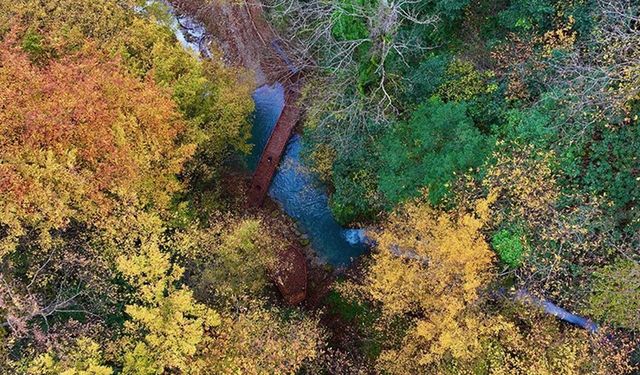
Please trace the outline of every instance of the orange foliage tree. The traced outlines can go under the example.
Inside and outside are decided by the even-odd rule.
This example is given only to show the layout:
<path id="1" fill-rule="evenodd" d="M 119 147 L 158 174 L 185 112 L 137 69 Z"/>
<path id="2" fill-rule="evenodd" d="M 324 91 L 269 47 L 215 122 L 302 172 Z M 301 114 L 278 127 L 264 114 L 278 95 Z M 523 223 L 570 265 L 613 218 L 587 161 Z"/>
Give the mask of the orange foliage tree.
<path id="1" fill-rule="evenodd" d="M 90 53 L 77 54 L 41 68 L 32 65 L 26 55 L 6 41 L 0 53 L 0 204 L 2 208 L 0 223 L 7 233 L 3 240 L 1 255 L 11 251 L 18 237 L 33 229 L 40 238 L 41 246 L 46 246 L 51 231 L 66 228 L 71 220 L 99 226 L 104 217 L 120 205 L 151 206 L 161 210 L 169 205 L 171 195 L 182 186 L 174 176 L 180 172 L 184 161 L 193 153 L 195 146 L 179 141 L 187 129 L 168 92 L 153 83 L 136 80 L 125 75 L 117 62 L 107 62 Z"/>

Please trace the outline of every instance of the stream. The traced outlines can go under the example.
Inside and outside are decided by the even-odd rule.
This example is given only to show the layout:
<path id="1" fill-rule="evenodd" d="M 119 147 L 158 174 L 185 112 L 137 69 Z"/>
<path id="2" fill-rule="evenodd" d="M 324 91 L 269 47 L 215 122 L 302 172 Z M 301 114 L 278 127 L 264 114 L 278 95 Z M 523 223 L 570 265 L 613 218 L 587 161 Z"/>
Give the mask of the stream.
<path id="1" fill-rule="evenodd" d="M 297 225 L 308 237 L 310 244 L 321 261 L 325 262 L 337 268 L 346 268 L 359 256 L 366 252 L 373 241 L 367 238 L 365 230 L 343 228 L 337 223 L 330 210 L 327 190 L 304 164 L 300 153 L 303 147 L 303 141 L 300 135 L 294 134 L 289 141 L 279 167 L 269 188 L 269 196 L 280 205 L 284 212 L 296 221 Z M 262 153 L 284 107 L 284 87 L 278 82 L 255 89 L 252 96 L 255 104 L 251 142 L 254 146 L 252 152 L 247 158 L 247 164 L 250 170 L 254 171 Z M 148 4 L 159 1 L 168 7 L 170 22 L 169 26 L 185 49 L 192 51 L 197 56 L 206 58 L 212 56 L 207 46 L 208 40 L 205 29 L 191 18 L 184 16 L 177 17 L 173 8 L 165 0 L 149 0 Z M 594 333 L 599 327 L 589 319 L 573 314 L 545 299 L 535 297 L 525 290 L 518 290 L 512 298 L 527 304 L 540 308 L 548 314 Z M 277 44 L 273 48 L 278 48 Z"/>
<path id="2" fill-rule="evenodd" d="M 329 208 L 329 201 L 326 189 L 303 163 L 300 153 L 303 146 L 300 135 L 293 135 L 289 141 L 282 159 L 268 191 L 269 196 L 280 205 L 284 212 L 296 221 L 298 228 L 308 240 L 311 246 L 321 262 L 329 264 L 337 268 L 347 268 L 353 260 L 367 250 L 363 230 L 342 228 L 335 220 Z M 271 85 L 267 85 L 257 88 L 252 95 L 255 105 L 250 143 L 254 144 L 252 152 L 247 158 L 247 164 L 251 173 L 255 170 L 261 155 L 284 107 L 284 87 L 277 82 Z M 208 39 L 205 29 L 192 18 L 184 15 L 177 15 L 174 8 L 165 0 L 148 0 L 147 5 L 158 3 L 167 7 L 167 12 L 170 16 L 168 24 L 181 45 L 195 55 L 204 58 L 210 58 L 211 54 L 207 47 Z M 291 69 L 292 65 L 279 44 L 274 42 L 271 46 Z"/>
<path id="3" fill-rule="evenodd" d="M 281 206 L 285 213 L 295 220 L 302 232 L 307 233 L 311 245 L 320 260 L 338 268 L 350 265 L 353 259 L 364 253 L 367 248 L 364 244 L 358 230 L 345 229 L 336 222 L 329 208 L 329 201 L 326 189 L 304 164 L 300 155 L 303 145 L 302 137 L 295 133 L 288 142 L 285 152 L 268 192 L 269 196 Z M 252 94 L 256 107 L 254 116 L 251 142 L 255 145 L 248 159 L 249 168 L 253 171 L 284 106 L 284 90 L 281 84 L 277 83 L 271 86 L 260 87 Z"/>

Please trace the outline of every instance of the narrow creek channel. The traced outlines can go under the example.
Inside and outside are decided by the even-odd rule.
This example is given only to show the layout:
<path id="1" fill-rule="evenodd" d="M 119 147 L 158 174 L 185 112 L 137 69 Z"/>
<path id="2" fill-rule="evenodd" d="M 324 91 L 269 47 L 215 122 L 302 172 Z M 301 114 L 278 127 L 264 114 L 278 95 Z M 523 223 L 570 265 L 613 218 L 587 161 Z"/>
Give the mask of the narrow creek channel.
<path id="1" fill-rule="evenodd" d="M 279 204 L 284 212 L 296 221 L 299 229 L 307 239 L 310 245 L 320 261 L 338 268 L 348 267 L 354 259 L 361 255 L 367 250 L 361 230 L 344 228 L 337 223 L 330 210 L 327 190 L 304 164 L 300 154 L 303 146 L 302 136 L 294 134 L 289 141 L 282 159 L 268 191 L 268 195 Z M 252 123 L 252 136 L 250 141 L 254 146 L 251 154 L 246 158 L 250 172 L 254 171 L 262 153 L 284 107 L 284 86 L 278 82 L 274 83 L 257 88 L 252 95 L 255 105 Z M 187 49 L 204 58 L 212 56 L 206 45 L 207 41 L 205 29 L 192 18 L 182 15 L 178 16 L 171 4 L 163 0 L 156 0 L 168 7 L 168 12 L 171 18 L 169 25 L 179 42 Z M 280 56 L 284 53 L 281 49 L 276 51 Z"/>
<path id="2" fill-rule="evenodd" d="M 367 239 L 364 230 L 343 228 L 337 223 L 330 210 L 327 190 L 304 164 L 301 154 L 304 139 L 295 133 L 288 142 L 283 158 L 268 191 L 269 196 L 281 206 L 284 212 L 296 221 L 300 229 L 308 236 L 308 240 L 320 260 L 338 268 L 346 268 L 359 256 L 366 252 L 371 241 Z M 255 146 L 247 159 L 249 170 L 254 171 L 264 148 L 284 108 L 284 87 L 279 82 L 257 88 L 252 95 L 255 105 L 251 143 Z M 178 40 L 184 47 L 200 57 L 212 57 L 207 45 L 208 41 L 205 29 L 191 18 L 184 16 L 177 16 L 172 6 L 164 0 L 149 0 L 148 4 L 159 2 L 168 7 L 171 27 Z M 598 326 L 592 320 L 573 314 L 543 298 L 536 297 L 525 290 L 518 290 L 511 298 L 540 308 L 548 314 L 594 333 L 598 331 Z"/>
<path id="3" fill-rule="evenodd" d="M 337 267 L 346 267 L 357 257 L 366 251 L 366 246 L 360 241 L 358 236 L 353 235 L 354 231 L 341 227 L 334 218 L 329 208 L 329 202 L 326 188 L 320 184 L 317 178 L 305 166 L 300 155 L 303 145 L 302 137 L 294 133 L 289 141 L 279 167 L 269 189 L 269 196 L 279 204 L 285 212 L 297 222 L 301 230 L 308 235 L 310 243 L 320 260 Z M 252 153 L 248 159 L 249 168 L 253 171 L 284 106 L 284 90 L 281 84 L 277 83 L 273 85 L 258 88 L 253 95 L 256 108 L 253 121 L 252 142 L 254 146 Z"/>

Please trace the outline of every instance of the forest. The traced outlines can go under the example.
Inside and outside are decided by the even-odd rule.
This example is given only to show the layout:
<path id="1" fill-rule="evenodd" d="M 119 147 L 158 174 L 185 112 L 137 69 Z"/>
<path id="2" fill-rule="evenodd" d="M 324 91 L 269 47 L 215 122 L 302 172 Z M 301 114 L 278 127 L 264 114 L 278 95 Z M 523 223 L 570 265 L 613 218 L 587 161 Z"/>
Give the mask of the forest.
<path id="1" fill-rule="evenodd" d="M 0 374 L 50 375 L 257 374 L 613 375 L 640 374 L 640 3 L 636 0 L 0 0 Z"/>

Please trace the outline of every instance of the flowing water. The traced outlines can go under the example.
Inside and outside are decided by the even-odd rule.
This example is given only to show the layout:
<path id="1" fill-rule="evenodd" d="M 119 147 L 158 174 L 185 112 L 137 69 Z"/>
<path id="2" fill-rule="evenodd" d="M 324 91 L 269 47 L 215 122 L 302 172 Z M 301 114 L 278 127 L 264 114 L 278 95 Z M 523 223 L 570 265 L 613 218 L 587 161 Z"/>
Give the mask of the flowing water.
<path id="1" fill-rule="evenodd" d="M 255 110 L 253 116 L 253 122 L 251 142 L 254 148 L 248 158 L 248 166 L 251 171 L 255 171 L 261 155 L 284 107 L 284 89 L 281 84 L 277 83 L 276 84 L 263 86 L 254 91 L 252 96 L 255 104 Z"/>
<path id="2" fill-rule="evenodd" d="M 328 195 L 324 188 L 304 165 L 301 158 L 302 138 L 295 134 L 289 141 L 283 158 L 269 190 L 269 195 L 280 204 L 285 212 L 297 221 L 302 228 L 309 233 L 312 246 L 321 259 L 335 266 L 341 267 L 348 266 L 354 258 L 362 254 L 373 241 L 367 238 L 364 229 L 344 229 L 334 219 L 328 206 Z M 255 169 L 261 154 L 284 106 L 284 89 L 279 83 L 272 86 L 264 86 L 256 90 L 253 95 L 256 107 L 252 134 L 254 146 L 253 152 L 249 159 L 250 169 Z M 543 309 L 547 313 L 594 333 L 598 330 L 598 326 L 588 319 L 571 313 L 547 300 L 534 297 L 525 290 L 519 290 L 516 294 L 515 298 Z"/>
<path id="3" fill-rule="evenodd" d="M 354 258 L 364 253 L 373 241 L 367 238 L 364 229 L 345 229 L 338 224 L 333 217 L 329 208 L 327 191 L 304 165 L 300 153 L 303 146 L 300 135 L 294 135 L 289 141 L 283 159 L 269 189 L 269 195 L 280 204 L 283 210 L 296 221 L 301 229 L 308 234 L 311 244 L 321 260 L 337 267 L 345 267 L 350 265 Z M 284 107 L 284 89 L 280 83 L 259 87 L 253 94 L 255 105 L 252 133 L 253 152 L 247 159 L 250 170 L 255 170 L 261 154 L 269 138 Z M 184 16 L 176 17 L 172 7 L 165 0 L 159 0 L 168 6 L 171 19 L 170 26 L 179 42 L 187 49 L 193 51 L 196 55 L 211 56 L 207 47 L 205 30 L 190 18 Z M 525 290 L 519 290 L 514 299 L 530 303 L 549 314 L 593 332 L 598 331 L 598 326 L 590 320 L 574 314 L 546 300 L 533 297 Z M 151 4 L 158 0 L 149 0 L 147 4 Z"/>
<path id="4" fill-rule="evenodd" d="M 280 204 L 283 210 L 298 223 L 302 230 L 308 234 L 311 245 L 321 260 L 337 267 L 348 266 L 354 258 L 366 251 L 366 247 L 360 239 L 359 230 L 344 229 L 335 220 L 329 208 L 327 191 L 304 165 L 300 153 L 302 146 L 302 138 L 298 135 L 293 135 L 289 141 L 268 193 L 270 197 Z M 284 106 L 284 91 L 282 86 L 277 83 L 272 86 L 262 86 L 254 92 L 253 97 L 256 107 L 252 132 L 253 151 L 247 160 L 251 170 L 255 169 L 261 154 Z"/>
<path id="5" fill-rule="evenodd" d="M 347 267 L 354 258 L 366 251 L 363 233 L 357 229 L 344 229 L 335 221 L 329 208 L 327 191 L 305 167 L 301 158 L 302 139 L 295 134 L 288 143 L 285 153 L 268 192 L 269 196 L 279 203 L 284 211 L 297 222 L 302 232 L 307 233 L 311 245 L 321 260 L 337 267 Z M 279 83 L 259 87 L 252 95 L 255 103 L 251 142 L 254 146 L 253 151 L 247 158 L 247 163 L 251 171 L 255 170 L 263 150 L 284 107 L 284 87 Z M 204 28 L 193 19 L 185 15 L 178 15 L 167 0 L 148 0 L 147 7 L 158 3 L 166 7 L 169 18 L 168 25 L 182 46 L 198 56 L 210 57 L 211 54 L 207 47 L 208 39 Z M 278 43 L 274 42 L 272 46 L 281 57 L 285 58 L 290 68 L 292 66 Z"/>

